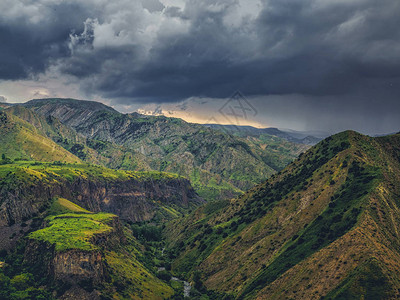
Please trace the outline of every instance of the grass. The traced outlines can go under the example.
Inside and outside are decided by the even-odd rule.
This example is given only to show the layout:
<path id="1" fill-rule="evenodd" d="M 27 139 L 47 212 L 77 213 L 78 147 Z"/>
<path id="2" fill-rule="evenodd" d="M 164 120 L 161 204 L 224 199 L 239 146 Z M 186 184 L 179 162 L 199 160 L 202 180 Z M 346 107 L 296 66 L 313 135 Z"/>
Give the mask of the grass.
<path id="1" fill-rule="evenodd" d="M 55 244 L 56 251 L 64 251 L 74 249 L 84 250 L 89 251 L 97 249 L 97 247 L 91 243 L 91 239 L 97 234 L 112 231 L 112 227 L 107 225 L 108 221 L 115 217 L 115 215 L 106 213 L 89 214 L 85 213 L 67 213 L 59 215 L 47 217 L 47 221 L 49 222 L 48 227 L 39 230 L 32 233 L 28 236 L 31 239 L 47 242 L 51 244 Z M 77 209 L 74 206 L 73 209 Z"/>
<path id="2" fill-rule="evenodd" d="M 56 162 L 52 163 L 31 161 L 23 161 L 15 161 L 10 164 L 0 165 L 0 182 L 5 183 L 19 181 L 30 183 L 35 182 L 35 180 L 44 180 L 49 182 L 61 180 L 66 180 L 73 181 L 78 178 L 82 178 L 103 181 L 107 180 L 111 181 L 142 180 L 166 180 L 182 178 L 176 174 L 155 171 L 143 172 L 116 170 L 94 165 L 86 164 L 78 164 L 60 163 Z"/>
<path id="3" fill-rule="evenodd" d="M 149 272 L 134 256 L 113 251 L 107 251 L 105 254 L 105 258 L 107 262 L 112 280 L 112 284 L 117 287 L 116 292 L 113 293 L 112 297 L 119 299 L 131 299 L 133 295 L 141 299 L 165 299 L 170 297 L 174 294 L 174 290 L 164 282 L 159 279 Z"/>
<path id="4" fill-rule="evenodd" d="M 103 284 L 101 291 L 106 298 L 128 299 L 132 299 L 132 296 L 148 299 L 164 299 L 170 297 L 176 293 L 169 285 L 152 274 L 147 267 L 142 264 L 137 258 L 137 256 L 143 256 L 141 247 L 131 235 L 130 232 L 125 230 L 125 235 L 128 241 L 120 245 L 114 245 L 112 249 L 107 249 L 100 245 L 98 246 L 93 243 L 93 237 L 98 234 L 111 232 L 114 229 L 108 225 L 111 219 L 116 217 L 115 215 L 106 213 L 93 213 L 80 207 L 67 199 L 61 198 L 55 198 L 47 213 L 50 215 L 44 220 L 47 222 L 47 227 L 36 231 L 29 234 L 27 238 L 46 242 L 55 245 L 55 250 L 61 252 L 70 250 L 91 251 L 102 251 L 109 276 L 109 280 Z"/>
<path id="5" fill-rule="evenodd" d="M 363 299 L 368 299 L 372 300 L 381 299 L 390 299 L 391 284 L 388 281 L 386 275 L 383 273 L 381 263 L 375 258 L 371 258 L 353 270 L 350 275 L 343 280 L 341 284 L 324 297 L 324 299 L 360 299 L 360 295 L 364 295 Z"/>
<path id="6" fill-rule="evenodd" d="M 199 209 L 181 223 L 171 223 L 178 228 L 166 228 L 173 260 L 173 271 L 189 278 L 197 271 L 203 273 L 201 278 L 208 288 L 228 292 L 240 298 L 250 299 L 262 295 L 262 289 L 270 286 L 287 271 L 326 247 L 346 234 L 363 220 L 369 202 L 385 175 L 384 171 L 389 162 L 393 165 L 389 169 L 397 170 L 399 153 L 392 139 L 373 139 L 348 131 L 329 138 L 315 146 L 287 168 L 268 181 L 258 186 L 225 207 L 212 206 Z M 357 283 L 365 286 L 357 290 L 364 295 L 376 295 L 372 282 L 366 274 Z M 295 222 L 299 222 L 298 215 L 307 220 L 300 226 Z M 382 210 L 378 207 L 375 212 L 382 219 Z M 287 228 L 288 233 L 281 231 L 281 223 Z M 393 152 L 390 157 L 385 156 L 388 149 Z M 378 143 L 389 143 L 381 149 Z M 392 210 L 386 218 L 391 222 Z M 366 292 L 366 287 L 371 286 L 371 291 Z M 394 170 L 392 176 L 397 176 Z M 338 295 L 344 293 L 336 291 Z"/>
<path id="7" fill-rule="evenodd" d="M 229 200 L 210 201 L 201 208 L 204 217 L 197 221 L 193 227 L 183 229 L 183 231 L 188 230 L 188 234 L 182 239 L 180 243 L 176 243 L 174 247 L 173 252 L 177 253 L 184 250 L 184 254 L 177 258 L 174 262 L 174 271 L 184 277 L 188 277 L 189 271 L 202 262 L 221 244 L 223 240 L 231 236 L 242 229 L 245 226 L 233 226 L 232 223 L 236 224 L 237 218 L 233 218 L 229 222 L 218 224 L 214 226 L 210 226 L 208 223 L 211 219 L 223 211 L 223 209 L 229 206 Z M 193 216 L 188 216 L 185 221 L 189 220 Z M 190 232 L 194 230 L 194 234 Z M 178 226 L 182 226 L 180 223 Z"/>
<path id="8" fill-rule="evenodd" d="M 57 144 L 50 139 L 42 135 L 34 126 L 13 115 L 8 113 L 0 112 L 0 126 L 2 141 L 0 145 L 0 154 L 5 154 L 11 159 L 25 159 L 41 161 L 61 161 L 71 163 L 76 163 L 80 162 L 80 159 Z"/>
<path id="9" fill-rule="evenodd" d="M 49 212 L 50 215 L 58 215 L 68 213 L 93 213 L 91 212 L 64 198 L 55 198 L 48 212 Z"/>
<path id="10" fill-rule="evenodd" d="M 225 180 L 221 180 L 221 178 L 218 180 L 215 178 L 220 176 L 206 172 L 197 168 L 194 168 L 189 176 L 191 183 L 193 187 L 199 195 L 199 196 L 208 201 L 211 201 L 222 198 L 228 198 L 240 195 L 244 192 L 236 187 L 231 183 Z M 225 195 L 229 195 L 228 197 Z"/>
<path id="11" fill-rule="evenodd" d="M 381 178 L 381 173 L 377 168 L 371 167 L 363 167 L 355 160 L 349 168 L 346 181 L 336 192 L 329 205 L 314 221 L 301 231 L 291 240 L 287 242 L 283 248 L 270 265 L 265 268 L 251 281 L 246 286 L 241 296 L 252 295 L 258 290 L 271 283 L 286 271 L 294 266 L 317 251 L 325 247 L 335 240 L 342 236 L 352 228 L 357 223 L 358 217 L 363 209 L 364 198 L 377 186 L 378 178 Z"/>
<path id="12" fill-rule="evenodd" d="M 172 207 L 162 206 L 160 207 L 167 212 L 172 218 L 177 218 L 179 217 L 183 215 Z"/>

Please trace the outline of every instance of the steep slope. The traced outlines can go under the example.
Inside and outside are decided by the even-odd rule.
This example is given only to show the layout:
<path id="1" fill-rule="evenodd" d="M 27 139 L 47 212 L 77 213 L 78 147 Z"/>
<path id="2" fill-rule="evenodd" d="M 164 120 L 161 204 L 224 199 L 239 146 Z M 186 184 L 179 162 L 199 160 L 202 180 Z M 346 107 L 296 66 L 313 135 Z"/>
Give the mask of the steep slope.
<path id="1" fill-rule="evenodd" d="M 90 163 L 103 165 L 103 166 L 116 169 L 135 170 L 142 171 L 151 169 L 145 162 L 145 160 L 141 154 L 127 149 L 114 143 L 95 140 L 93 139 L 89 140 L 85 137 L 77 132 L 72 128 L 63 124 L 57 119 L 51 116 L 45 117 L 36 113 L 32 110 L 19 105 L 8 107 L 5 111 L 16 116 L 32 125 L 38 131 L 43 135 L 49 138 L 70 152 L 78 157 L 83 161 Z"/>
<path id="2" fill-rule="evenodd" d="M 54 98 L 52 99 L 38 99 L 32 100 L 24 104 L 25 107 L 38 109 L 42 112 L 46 112 L 45 115 L 51 115 L 56 116 L 61 122 L 66 123 L 74 127 L 87 121 L 95 113 L 100 111 L 104 111 L 114 113 L 118 112 L 112 108 L 101 103 L 93 101 L 86 101 L 82 100 L 78 101 L 71 99 Z"/>
<path id="3" fill-rule="evenodd" d="M 43 135 L 41 133 L 36 127 L 11 114 L 6 111 L 0 111 L 0 154 L 9 159 L 25 159 L 43 161 L 61 161 L 71 163 L 82 161 L 80 159 Z"/>
<path id="4" fill-rule="evenodd" d="M 209 199 L 228 198 L 236 195 L 260 182 L 282 168 L 290 161 L 307 148 L 307 146 L 284 142 L 278 147 L 269 147 L 268 141 L 260 141 L 253 138 L 246 139 L 237 137 L 199 125 L 187 123 L 179 119 L 160 117 L 143 116 L 135 113 L 131 114 L 122 114 L 101 104 L 93 104 L 93 110 L 91 102 L 83 102 L 83 108 L 80 101 L 68 99 L 43 99 L 29 102 L 23 105 L 28 107 L 45 116 L 53 116 L 89 139 L 104 141 L 121 145 L 136 153 L 140 153 L 151 169 L 177 173 L 190 179 L 193 185 L 202 197 Z"/>
<path id="5" fill-rule="evenodd" d="M 398 231 L 400 223 L 400 209 L 398 199 L 400 192 L 400 135 L 377 138 L 372 138 L 348 131 L 326 139 L 314 147 L 285 169 L 266 182 L 254 188 L 238 199 L 207 205 L 181 221 L 172 222 L 166 233 L 169 241 L 171 255 L 174 259 L 173 270 L 193 280 L 200 290 L 203 284 L 209 290 L 242 299 L 318 299 L 325 297 L 332 299 L 384 299 L 398 297 L 400 284 L 399 248 L 400 238 Z"/>

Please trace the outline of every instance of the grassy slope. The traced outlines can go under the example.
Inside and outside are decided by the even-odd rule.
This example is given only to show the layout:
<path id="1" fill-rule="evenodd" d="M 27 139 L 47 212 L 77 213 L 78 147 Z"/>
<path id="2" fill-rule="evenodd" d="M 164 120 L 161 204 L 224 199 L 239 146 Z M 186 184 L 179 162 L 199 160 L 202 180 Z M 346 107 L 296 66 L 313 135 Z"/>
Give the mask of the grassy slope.
<path id="1" fill-rule="evenodd" d="M 259 293 L 265 294 L 265 298 L 281 294 L 285 290 L 290 293 L 296 292 L 299 296 L 313 293 L 315 297 L 328 294 L 327 298 L 356 297 L 363 294 L 366 299 L 382 299 L 398 297 L 399 278 L 399 236 L 396 229 L 400 222 L 399 208 L 397 200 L 399 193 L 399 157 L 400 137 L 395 136 L 373 139 L 355 135 L 354 140 L 358 146 L 355 154 L 366 166 L 378 168 L 381 173 L 373 188 L 363 201 L 363 210 L 358 219 L 357 225 L 326 248 L 316 253 L 285 274 L 273 285 L 268 293 L 264 290 Z M 308 281 L 309 291 L 305 291 L 301 284 L 296 285 L 288 283 L 288 278 L 294 276 L 295 272 L 312 272 L 313 276 Z M 329 279 L 322 280 L 317 277 L 328 272 Z M 328 270 L 335 266 L 335 273 Z M 333 286 L 338 286 L 335 290 L 331 292 Z M 375 285 L 371 283 L 376 280 Z"/>
<path id="2" fill-rule="evenodd" d="M 400 216 L 394 195 L 399 192 L 395 187 L 399 180 L 399 153 L 399 136 L 373 139 L 351 132 L 345 132 L 319 144 L 279 174 L 238 199 L 205 212 L 205 208 L 197 211 L 179 225 L 176 221 L 169 229 L 172 250 L 178 256 L 174 264 L 175 271 L 190 274 L 195 270 L 200 270 L 205 285 L 209 288 L 248 298 L 259 297 L 267 299 L 278 298 L 318 298 L 325 295 L 354 273 L 356 268 L 370 269 L 362 266 L 368 257 L 376 257 L 388 282 L 386 287 L 397 286 L 400 274 L 390 275 L 390 271 L 396 270 L 398 254 L 395 250 L 399 242 L 396 225 Z M 353 287 L 360 279 L 346 280 L 355 284 L 343 285 L 337 295 L 349 286 L 358 291 L 364 287 Z M 389 293 L 397 290 L 389 288 Z"/>
<path id="3" fill-rule="evenodd" d="M 48 210 L 49 215 L 46 219 L 46 227 L 29 234 L 29 238 L 47 242 L 51 244 L 55 244 L 56 251 L 64 251 L 74 249 L 86 250 L 87 251 L 98 249 L 100 248 L 92 244 L 91 240 L 94 235 L 111 231 L 113 229 L 106 224 L 113 218 L 117 218 L 114 214 L 100 213 L 95 214 L 86 210 L 74 203 L 64 198 L 54 198 L 51 206 Z"/>
<path id="4" fill-rule="evenodd" d="M 46 118 L 36 113 L 31 109 L 20 106 L 15 106 L 7 108 L 6 112 L 12 114 L 34 126 L 36 130 L 79 158 L 83 161 L 90 163 L 97 164 L 116 169 L 135 170 L 141 171 L 150 170 L 150 167 L 145 163 L 141 153 L 135 153 L 123 147 L 110 142 L 91 139 L 87 140 L 84 136 L 76 132 L 74 129 L 63 124 L 56 118 L 49 116 Z"/>
<path id="5" fill-rule="evenodd" d="M 138 259 L 141 254 L 140 246 L 135 240 L 131 233 L 127 231 L 125 233 L 127 240 L 126 244 L 113 247 L 101 247 L 92 243 L 93 236 L 97 234 L 110 232 L 114 229 L 109 226 L 110 219 L 117 217 L 115 215 L 103 213 L 91 213 L 66 199 L 60 198 L 56 198 L 48 213 L 50 214 L 46 219 L 48 224 L 45 228 L 35 231 L 29 234 L 28 238 L 45 241 L 51 244 L 55 244 L 56 251 L 80 250 L 85 251 L 91 251 L 95 250 L 103 253 L 110 277 L 109 282 L 104 283 L 102 290 L 102 294 L 121 299 L 130 299 L 133 297 L 138 297 L 150 299 L 163 299 L 172 296 L 174 292 L 172 288 L 152 274 Z"/>
<path id="6" fill-rule="evenodd" d="M 140 299 L 165 299 L 171 297 L 174 293 L 173 289 L 164 282 L 156 277 L 143 266 L 131 251 L 135 251 L 131 248 L 127 251 L 105 251 L 105 257 L 111 274 L 112 280 L 111 284 L 123 287 L 121 291 L 115 292 L 113 288 L 111 293 L 114 298 L 119 299 L 131 299 L 137 297 Z"/>
<path id="7" fill-rule="evenodd" d="M 25 159 L 41 161 L 61 161 L 71 163 L 76 163 L 81 162 L 79 158 L 64 149 L 51 140 L 41 134 L 34 126 L 13 115 L 6 112 L 0 112 L 0 129 L 1 133 L 0 153 L 5 155 L 11 159 Z"/>
<path id="8" fill-rule="evenodd" d="M 56 198 L 53 202 L 49 210 L 49 214 L 52 215 L 57 215 L 65 213 L 73 212 L 74 213 L 91 213 L 91 212 L 64 198 Z"/>

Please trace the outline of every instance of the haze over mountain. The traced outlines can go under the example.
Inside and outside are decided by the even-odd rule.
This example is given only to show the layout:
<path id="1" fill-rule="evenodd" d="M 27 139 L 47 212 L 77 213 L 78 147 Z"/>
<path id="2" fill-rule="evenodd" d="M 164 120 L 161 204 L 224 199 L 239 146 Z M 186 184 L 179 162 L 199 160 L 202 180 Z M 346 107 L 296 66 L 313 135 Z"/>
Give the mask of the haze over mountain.
<path id="1" fill-rule="evenodd" d="M 279 137 L 294 143 L 310 145 L 314 145 L 323 139 L 320 137 L 316 137 L 311 135 L 312 133 L 303 132 L 291 130 L 287 130 L 270 127 L 271 128 L 257 128 L 250 126 L 225 125 L 215 124 L 205 124 L 206 128 L 207 127 L 218 129 L 228 132 L 237 136 L 253 136 L 259 138 L 265 135 L 271 135 Z M 323 136 L 327 137 L 329 134 L 319 133 L 319 136 Z"/>

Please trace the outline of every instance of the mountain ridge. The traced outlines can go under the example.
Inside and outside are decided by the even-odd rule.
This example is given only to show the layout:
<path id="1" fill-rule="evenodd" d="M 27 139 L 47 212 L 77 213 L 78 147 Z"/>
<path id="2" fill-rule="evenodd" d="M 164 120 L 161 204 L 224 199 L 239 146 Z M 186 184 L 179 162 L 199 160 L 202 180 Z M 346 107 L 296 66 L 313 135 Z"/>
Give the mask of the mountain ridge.
<path id="1" fill-rule="evenodd" d="M 286 130 L 280 129 L 273 127 L 262 128 L 258 128 L 250 126 L 232 125 L 210 124 L 204 124 L 204 126 L 211 128 L 218 129 L 229 132 L 235 135 L 240 136 L 248 135 L 252 136 L 259 137 L 263 135 L 270 135 L 278 137 L 293 143 L 309 145 L 311 146 L 316 144 L 322 140 L 322 137 L 317 137 L 304 133 L 296 131 L 297 132 Z"/>
<path id="2" fill-rule="evenodd" d="M 400 135 L 374 139 L 351 131 L 346 131 L 325 140 L 312 148 L 281 172 L 237 199 L 225 203 L 206 212 L 206 207 L 199 209 L 180 223 L 173 222 L 166 232 L 174 262 L 173 270 L 193 279 L 199 286 L 240 299 L 306 299 L 317 299 L 328 295 L 356 295 L 360 293 L 370 298 L 379 288 L 376 284 L 367 289 L 361 278 L 374 278 L 374 273 L 367 270 L 380 270 L 382 285 L 381 295 L 397 296 L 400 276 L 396 263 L 388 264 L 384 262 L 396 260 L 399 256 L 397 249 L 400 239 L 395 229 L 400 220 L 399 208 L 395 199 L 399 192 L 398 185 L 400 162 L 399 157 Z M 385 233 L 377 235 L 380 229 Z"/>
<path id="3" fill-rule="evenodd" d="M 133 153 L 123 147 L 110 142 L 101 141 L 93 139 L 89 140 L 84 136 L 76 131 L 71 127 L 67 126 L 60 122 L 57 118 L 50 116 L 45 117 L 28 108 L 22 106 L 16 105 L 3 110 L 12 114 L 34 126 L 42 135 L 49 138 L 62 147 L 78 157 L 85 162 L 102 165 L 106 167 L 129 170 L 148 171 L 152 169 L 144 162 L 144 158 L 138 153 Z"/>
<path id="4" fill-rule="evenodd" d="M 136 114 L 121 114 L 112 109 L 105 109 L 103 104 L 91 111 L 86 105 L 81 109 L 79 100 L 65 99 L 60 102 L 55 99 L 34 101 L 23 105 L 46 117 L 55 117 L 90 141 L 95 140 L 116 144 L 132 151 L 132 158 L 138 155 L 151 169 L 176 173 L 189 178 L 202 197 L 208 199 L 229 198 L 237 195 L 273 174 L 292 160 L 301 152 L 308 148 L 304 145 L 294 144 L 280 139 L 274 140 L 259 140 L 255 138 L 240 138 L 214 130 L 205 128 L 201 125 L 188 123 L 180 119 L 161 117 L 153 117 Z"/>

